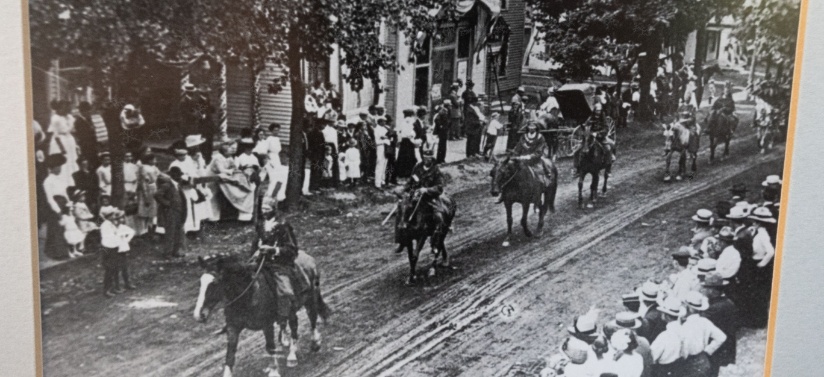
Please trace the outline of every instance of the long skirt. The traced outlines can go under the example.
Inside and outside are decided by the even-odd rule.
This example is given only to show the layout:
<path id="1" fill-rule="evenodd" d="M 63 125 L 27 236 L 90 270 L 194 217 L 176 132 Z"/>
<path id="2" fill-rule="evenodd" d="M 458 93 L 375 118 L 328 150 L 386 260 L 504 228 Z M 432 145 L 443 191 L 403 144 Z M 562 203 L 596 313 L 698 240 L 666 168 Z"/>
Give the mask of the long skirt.
<path id="1" fill-rule="evenodd" d="M 395 166 L 396 167 L 397 177 L 404 178 L 410 177 L 417 162 L 415 151 L 416 149 L 413 143 L 408 139 L 403 139 L 400 143 L 398 155 Z"/>

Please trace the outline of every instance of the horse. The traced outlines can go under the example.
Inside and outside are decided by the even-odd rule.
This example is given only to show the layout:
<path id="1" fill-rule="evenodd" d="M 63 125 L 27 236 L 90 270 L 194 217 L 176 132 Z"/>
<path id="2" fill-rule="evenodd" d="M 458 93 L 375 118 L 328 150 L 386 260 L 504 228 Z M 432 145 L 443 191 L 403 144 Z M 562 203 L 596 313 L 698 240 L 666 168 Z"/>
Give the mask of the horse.
<path id="1" fill-rule="evenodd" d="M 594 143 L 594 137 L 587 127 L 582 128 L 585 134 L 581 147 L 577 152 L 579 161 L 578 192 L 578 207 L 583 209 L 584 205 L 583 191 L 584 181 L 587 175 L 591 175 L 590 196 L 591 203 L 587 205 L 587 208 L 592 208 L 598 193 L 598 186 L 600 178 L 600 171 L 604 170 L 604 180 L 602 190 L 602 194 L 607 194 L 607 188 L 608 178 L 611 172 L 612 162 L 606 147 L 603 143 Z"/>
<path id="2" fill-rule="evenodd" d="M 772 149 L 778 136 L 778 129 L 777 124 L 779 120 L 776 110 L 772 110 L 770 113 L 761 119 L 756 119 L 754 123 L 757 132 L 756 134 L 758 147 L 760 148 L 760 153 L 764 154 L 767 150 Z"/>
<path id="3" fill-rule="evenodd" d="M 544 218 L 548 210 L 553 213 L 555 212 L 555 199 L 557 190 L 558 172 L 555 165 L 551 164 L 551 176 L 547 178 L 548 182 L 539 178 L 540 167 L 531 167 L 528 162 L 518 157 L 506 156 L 503 161 L 494 160 L 494 166 L 490 173 L 491 179 L 491 196 L 500 196 L 506 210 L 507 220 L 507 235 L 502 245 L 504 247 L 509 247 L 511 238 L 513 221 L 512 214 L 513 203 L 519 203 L 522 208 L 521 225 L 526 237 L 532 237 L 533 233 L 529 230 L 527 219 L 532 204 L 539 210 L 539 218 L 537 226 L 537 230 L 540 235 L 544 225 Z"/>
<path id="4" fill-rule="evenodd" d="M 441 194 L 437 199 L 445 209 L 443 213 L 443 227 L 441 232 L 437 232 L 434 215 L 429 205 L 425 203 L 423 198 L 412 198 L 408 196 L 399 196 L 396 211 L 395 234 L 396 240 L 399 244 L 398 252 L 406 248 L 410 267 L 410 275 L 405 285 L 411 286 L 416 283 L 416 268 L 420 253 L 427 239 L 429 239 L 434 257 L 432 264 L 429 270 L 429 276 L 434 276 L 439 257 L 441 258 L 440 266 L 450 268 L 450 260 L 445 244 L 446 235 L 451 228 L 457 209 L 455 202 L 446 194 Z"/>
<path id="5" fill-rule="evenodd" d="M 266 352 L 273 357 L 268 370 L 268 377 L 280 377 L 279 367 L 275 354 L 277 348 L 274 333 L 274 324 L 279 321 L 282 329 L 285 321 L 278 316 L 275 281 L 264 266 L 264 257 L 258 265 L 251 265 L 242 261 L 235 255 L 219 254 L 199 258 L 200 265 L 206 270 L 200 278 L 200 288 L 194 312 L 194 319 L 205 324 L 219 302 L 227 302 L 224 307 L 225 325 L 224 329 L 227 339 L 227 350 L 223 373 L 223 377 L 231 377 L 240 334 L 245 329 L 264 332 Z M 309 280 L 309 289 L 303 292 L 296 292 L 297 306 L 288 319 L 292 338 L 291 342 L 283 342 L 284 347 L 288 347 L 287 367 L 297 366 L 298 336 L 297 310 L 305 306 L 313 334 L 311 351 L 320 350 L 321 334 L 317 327 L 317 320 L 319 316 L 325 321 L 331 312 L 321 296 L 319 282 L 320 274 L 316 266 L 314 258 L 300 250 L 295 263 L 298 271 L 295 275 L 302 275 Z M 274 230 L 278 244 L 285 245 L 279 241 L 288 237 L 294 239 L 293 232 L 289 224 L 277 224 Z"/>
<path id="6" fill-rule="evenodd" d="M 724 143 L 724 157 L 729 156 L 729 148 L 732 137 L 737 127 L 738 119 L 734 114 L 725 114 L 720 110 L 713 110 L 706 118 L 707 129 L 705 134 L 708 134 L 710 142 L 710 164 L 715 160 L 715 149 L 720 143 Z"/>
<path id="7" fill-rule="evenodd" d="M 670 169 L 672 155 L 677 151 L 679 154 L 679 169 L 675 179 L 678 181 L 682 180 L 682 176 L 686 171 L 687 156 L 691 161 L 691 171 L 688 178 L 692 179 L 697 169 L 696 163 L 699 144 L 699 131 L 691 131 L 678 121 L 673 123 L 666 123 L 662 125 L 665 142 L 665 148 L 664 155 L 666 158 L 666 168 L 664 181 L 668 182 L 672 179 Z"/>

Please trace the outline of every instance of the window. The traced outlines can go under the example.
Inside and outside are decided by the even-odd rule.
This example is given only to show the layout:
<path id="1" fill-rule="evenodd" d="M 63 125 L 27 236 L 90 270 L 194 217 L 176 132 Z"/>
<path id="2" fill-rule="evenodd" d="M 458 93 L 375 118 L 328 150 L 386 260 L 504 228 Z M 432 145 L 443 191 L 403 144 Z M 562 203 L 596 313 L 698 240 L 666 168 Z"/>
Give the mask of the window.
<path id="1" fill-rule="evenodd" d="M 419 106 L 427 106 L 428 102 L 429 90 L 428 91 L 429 83 L 429 65 L 421 67 L 416 68 L 415 72 L 414 95 L 414 105 Z M 403 90 L 400 87 L 399 90 Z"/>
<path id="2" fill-rule="evenodd" d="M 502 10 L 506 10 L 507 8 L 507 0 L 500 0 L 500 9 Z"/>
<path id="3" fill-rule="evenodd" d="M 471 54 L 471 45 L 473 34 L 473 30 L 470 28 L 462 28 L 459 33 L 458 38 L 458 59 L 464 59 L 468 58 Z"/>
<path id="4" fill-rule="evenodd" d="M 706 34 L 707 42 L 707 46 L 706 55 L 705 59 L 709 61 L 716 60 L 718 59 L 719 52 L 720 38 L 720 32 L 712 30 L 708 30 Z"/>
<path id="5" fill-rule="evenodd" d="M 423 41 L 421 48 L 420 53 L 416 54 L 415 61 L 416 65 L 428 64 L 430 60 L 430 38 L 426 37 Z"/>

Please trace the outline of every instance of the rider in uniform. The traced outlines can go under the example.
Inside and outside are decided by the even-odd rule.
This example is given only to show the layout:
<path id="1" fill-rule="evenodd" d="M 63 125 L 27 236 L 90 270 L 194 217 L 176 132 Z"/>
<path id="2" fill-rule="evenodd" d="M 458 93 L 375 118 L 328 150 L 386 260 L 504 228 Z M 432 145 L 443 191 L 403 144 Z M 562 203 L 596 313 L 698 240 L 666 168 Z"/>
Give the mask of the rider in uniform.
<path id="1" fill-rule="evenodd" d="M 603 109 L 603 104 L 596 98 L 596 102 L 593 107 L 593 115 L 587 120 L 584 128 L 587 137 L 592 134 L 595 134 L 595 140 L 603 146 L 611 162 L 616 161 L 614 142 L 608 135 L 608 129 L 606 125 L 606 118 Z M 573 153 L 574 161 L 574 166 L 576 174 L 580 174 L 580 156 L 583 144 Z"/>
<path id="2" fill-rule="evenodd" d="M 254 256 L 255 259 L 264 258 L 266 269 L 271 272 L 270 276 L 274 280 L 277 304 L 277 316 L 283 319 L 288 319 L 291 314 L 298 309 L 296 293 L 302 291 L 295 260 L 298 255 L 297 242 L 290 233 L 286 238 L 292 242 L 284 242 L 273 232 L 277 222 L 274 218 L 264 221 L 263 232 L 258 249 Z"/>
<path id="3" fill-rule="evenodd" d="M 434 219 L 436 226 L 433 236 L 444 236 L 445 228 L 444 213 L 448 212 L 448 209 L 440 197 L 444 190 L 445 182 L 444 177 L 435 161 L 434 150 L 431 148 L 422 148 L 422 154 L 423 161 L 417 164 L 413 169 L 412 175 L 407 183 L 404 191 L 411 195 L 409 196 L 414 206 L 420 199 L 421 210 L 430 210 Z"/>
<path id="4" fill-rule="evenodd" d="M 532 163 L 540 162 L 542 168 L 544 173 L 547 177 L 551 177 L 552 173 L 552 163 L 549 158 L 549 148 L 545 139 L 538 131 L 538 125 L 531 121 L 526 125 L 526 132 L 520 139 L 513 151 L 514 154 Z"/>

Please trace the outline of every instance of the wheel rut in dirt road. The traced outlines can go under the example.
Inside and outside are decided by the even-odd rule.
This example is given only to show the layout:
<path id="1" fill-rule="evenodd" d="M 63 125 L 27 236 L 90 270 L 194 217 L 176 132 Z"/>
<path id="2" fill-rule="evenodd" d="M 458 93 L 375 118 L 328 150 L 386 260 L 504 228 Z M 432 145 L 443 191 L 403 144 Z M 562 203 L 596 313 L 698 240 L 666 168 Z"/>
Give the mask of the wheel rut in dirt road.
<path id="1" fill-rule="evenodd" d="M 433 350 L 449 337 L 466 330 L 474 323 L 490 315 L 501 308 L 503 302 L 517 291 L 538 279 L 559 270 L 562 266 L 594 245 L 650 212 L 675 200 L 707 190 L 726 177 L 744 172 L 756 165 L 778 160 L 780 156 L 758 156 L 750 163 L 723 170 L 718 169 L 689 185 L 676 190 L 666 191 L 635 206 L 623 205 L 620 210 L 611 211 L 600 221 L 578 229 L 574 237 L 567 237 L 553 244 L 550 252 L 541 253 L 547 246 L 537 243 L 532 243 L 516 256 L 502 260 L 501 264 L 507 266 L 507 273 L 503 274 L 490 271 L 480 272 L 462 280 L 454 289 L 459 290 L 461 299 L 456 302 L 430 302 L 420 308 L 420 312 L 439 311 L 433 318 L 410 329 L 404 329 L 401 323 L 413 319 L 415 314 L 405 316 L 383 327 L 388 331 L 381 337 L 394 340 L 377 344 L 363 351 L 362 357 L 355 357 L 354 361 L 342 364 L 334 369 L 324 371 L 314 375 L 390 376 L 399 371 L 403 366 Z"/>

